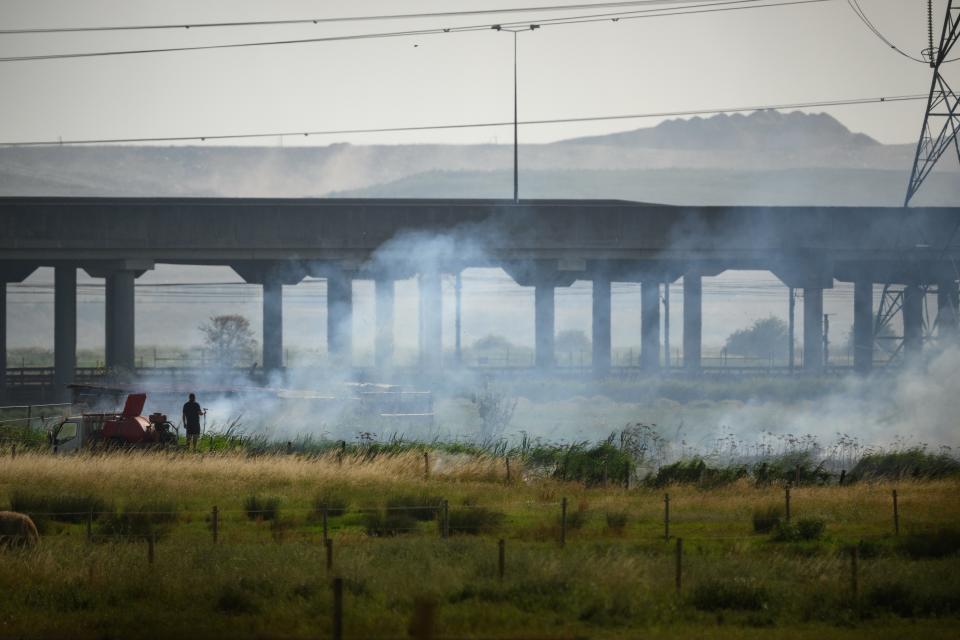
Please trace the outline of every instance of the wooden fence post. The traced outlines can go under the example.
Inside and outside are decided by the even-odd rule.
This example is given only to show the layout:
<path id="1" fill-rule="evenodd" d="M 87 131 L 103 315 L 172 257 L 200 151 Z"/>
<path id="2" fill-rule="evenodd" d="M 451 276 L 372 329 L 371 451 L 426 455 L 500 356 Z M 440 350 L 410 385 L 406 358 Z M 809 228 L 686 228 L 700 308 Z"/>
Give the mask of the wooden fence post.
<path id="1" fill-rule="evenodd" d="M 325 544 L 329 540 L 328 527 L 328 507 L 324 506 L 322 510 L 322 522 L 323 540 Z"/>
<path id="2" fill-rule="evenodd" d="M 423 455 L 424 463 L 424 479 L 429 481 L 430 476 L 429 453 L 428 451 L 424 451 Z"/>
<path id="3" fill-rule="evenodd" d="M 219 510 L 218 506 L 213 506 L 211 514 L 211 524 L 213 543 L 216 544 L 218 543 L 219 533 Z"/>
<path id="4" fill-rule="evenodd" d="M 859 594 L 859 545 L 855 545 L 851 547 L 851 563 L 850 567 L 851 573 L 851 591 L 854 598 L 857 598 Z"/>
<path id="5" fill-rule="evenodd" d="M 91 507 L 88 511 L 86 521 L 86 537 L 89 544 L 93 539 L 92 532 L 93 510 Z"/>
<path id="6" fill-rule="evenodd" d="M 409 636 L 417 640 L 431 640 L 435 637 L 434 633 L 437 603 L 431 599 L 421 598 L 417 598 L 414 603 L 414 612 L 408 630 Z"/>
<path id="7" fill-rule="evenodd" d="M 561 503 L 561 520 L 560 543 L 561 547 L 565 546 L 567 523 L 567 515 L 568 501 L 566 497 L 563 497 Z"/>
<path id="8" fill-rule="evenodd" d="M 155 555 L 155 534 L 151 533 L 148 537 L 147 541 L 148 545 L 147 552 L 148 550 L 148 564 L 153 566 Z"/>
<path id="9" fill-rule="evenodd" d="M 893 515 L 895 535 L 899 535 L 899 519 L 898 500 L 898 496 L 897 491 L 895 488 L 892 492 L 893 508 Z"/>
<path id="10" fill-rule="evenodd" d="M 505 573 L 505 539 L 500 539 L 498 543 L 498 574 L 501 581 L 504 579 Z"/>
<path id="11" fill-rule="evenodd" d="M 509 484 L 511 481 L 511 471 L 510 460 L 509 456 L 505 456 L 506 476 L 506 482 Z"/>
<path id="12" fill-rule="evenodd" d="M 11 458 L 14 459 L 16 458 L 17 448 L 17 444 L 15 443 L 13 444 L 12 445 L 11 454 Z"/>
<path id="13" fill-rule="evenodd" d="M 785 489 L 785 521 L 788 525 L 791 520 L 791 498 L 790 485 L 788 484 Z"/>
<path id="14" fill-rule="evenodd" d="M 343 581 L 341 577 L 337 577 L 332 580 L 333 600 L 333 611 L 332 634 L 333 640 L 342 640 L 343 636 Z"/>
<path id="15" fill-rule="evenodd" d="M 326 554 L 326 568 L 328 572 L 333 570 L 333 540 L 328 538 L 324 542 Z"/>
<path id="16" fill-rule="evenodd" d="M 682 584 L 682 567 L 683 545 L 683 539 L 678 537 L 676 540 L 676 551 L 675 582 L 675 587 L 678 594 L 681 592 Z"/>
<path id="17" fill-rule="evenodd" d="M 442 538 L 448 538 L 450 533 L 449 520 L 449 504 L 447 500 L 443 500 L 442 509 Z"/>
<path id="18" fill-rule="evenodd" d="M 670 537 L 670 499 L 669 494 L 665 494 L 664 499 L 664 538 L 667 542 Z"/>

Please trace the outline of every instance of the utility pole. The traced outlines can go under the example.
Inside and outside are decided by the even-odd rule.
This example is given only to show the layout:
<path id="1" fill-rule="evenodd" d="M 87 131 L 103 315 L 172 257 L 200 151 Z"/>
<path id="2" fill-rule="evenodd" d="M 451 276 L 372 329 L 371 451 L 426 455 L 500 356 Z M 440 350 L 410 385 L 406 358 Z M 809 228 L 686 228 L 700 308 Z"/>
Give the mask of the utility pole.
<path id="1" fill-rule="evenodd" d="M 670 284 L 669 280 L 665 282 L 663 299 L 664 311 L 664 363 L 665 369 L 669 370 L 671 367 L 670 340 Z"/>
<path id="2" fill-rule="evenodd" d="M 795 311 L 796 303 L 795 288 L 789 287 L 789 311 L 788 340 L 789 344 L 788 357 L 788 365 L 790 373 L 793 373 L 795 364 Z"/>
<path id="3" fill-rule="evenodd" d="M 503 31 L 513 33 L 513 108 L 514 113 L 513 124 L 514 139 L 513 146 L 513 202 L 519 203 L 519 168 L 518 145 L 518 77 L 517 54 L 517 33 L 524 31 L 532 31 L 540 28 L 539 24 L 531 24 L 523 27 L 517 27 L 498 25 L 494 25 L 490 28 L 497 31 Z"/>

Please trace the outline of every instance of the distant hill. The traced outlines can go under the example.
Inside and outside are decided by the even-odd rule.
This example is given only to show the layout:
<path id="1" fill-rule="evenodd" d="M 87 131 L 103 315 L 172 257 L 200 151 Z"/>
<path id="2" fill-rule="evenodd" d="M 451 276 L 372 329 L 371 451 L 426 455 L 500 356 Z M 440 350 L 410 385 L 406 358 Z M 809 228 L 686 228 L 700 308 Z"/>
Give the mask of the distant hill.
<path id="1" fill-rule="evenodd" d="M 746 114 L 719 114 L 707 118 L 695 117 L 684 120 L 667 120 L 653 127 L 605 135 L 570 139 L 556 144 L 603 144 L 638 148 L 724 150 L 789 150 L 845 147 L 858 148 L 874 148 L 881 144 L 863 133 L 854 133 L 830 115 L 824 113 L 810 114 L 797 111 L 785 113 L 774 110 L 764 110 Z"/>
<path id="2" fill-rule="evenodd" d="M 521 180 L 524 194 L 531 197 L 616 197 L 676 203 L 831 204 L 898 204 L 912 159 L 913 145 L 884 145 L 863 134 L 853 132 L 829 115 L 760 111 L 755 113 L 670 120 L 649 128 L 520 147 Z M 139 146 L 0 148 L 0 195 L 117 196 L 321 197 L 335 195 L 446 197 L 470 196 L 503 197 L 511 195 L 510 179 L 501 175 L 512 167 L 512 148 L 508 145 L 332 145 L 316 147 Z M 920 194 L 937 204 L 958 203 L 953 185 L 957 174 L 946 173 L 952 180 L 932 179 Z"/>

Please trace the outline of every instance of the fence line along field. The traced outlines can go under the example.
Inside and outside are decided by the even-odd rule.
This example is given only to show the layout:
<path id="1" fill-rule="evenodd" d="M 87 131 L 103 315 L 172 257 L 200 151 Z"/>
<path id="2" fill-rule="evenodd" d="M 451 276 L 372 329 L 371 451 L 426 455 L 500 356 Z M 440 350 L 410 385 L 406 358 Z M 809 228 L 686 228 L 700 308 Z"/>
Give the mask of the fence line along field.
<path id="1" fill-rule="evenodd" d="M 101 637 L 105 628 L 122 637 L 141 637 L 161 627 L 165 634 L 237 637 L 331 637 L 338 622 L 344 637 L 616 637 L 657 636 L 669 627 L 671 637 L 851 637 L 954 637 L 960 617 L 960 503 L 956 476 L 931 480 L 785 483 L 746 476 L 723 483 L 641 483 L 564 481 L 523 459 L 422 448 L 376 455 L 353 448 L 314 455 L 142 451 L 61 456 L 5 449 L 0 467 L 0 507 L 32 515 L 42 537 L 38 547 L 0 550 L 0 637 Z M 340 577 L 340 599 L 330 587 Z"/>

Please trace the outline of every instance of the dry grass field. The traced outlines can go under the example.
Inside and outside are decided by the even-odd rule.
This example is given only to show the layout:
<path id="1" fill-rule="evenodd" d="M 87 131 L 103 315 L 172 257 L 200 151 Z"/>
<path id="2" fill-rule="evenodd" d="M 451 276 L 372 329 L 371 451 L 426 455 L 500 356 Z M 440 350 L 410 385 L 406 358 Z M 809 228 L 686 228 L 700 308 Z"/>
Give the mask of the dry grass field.
<path id="1" fill-rule="evenodd" d="M 409 637 L 415 610 L 433 611 L 433 635 L 414 629 L 422 637 L 469 638 L 591 637 L 790 638 L 809 637 L 954 638 L 960 628 L 959 481 L 950 480 L 793 487 L 790 492 L 791 524 L 785 523 L 785 487 L 743 480 L 710 490 L 687 484 L 658 489 L 584 485 L 541 477 L 512 460 L 509 482 L 504 458 L 429 452 L 429 474 L 421 451 L 365 456 L 125 453 L 62 457 L 31 453 L 0 457 L 0 505 L 34 513 L 43 538 L 35 550 L 0 550 L 0 637 L 330 637 L 333 617 L 332 578 L 342 577 L 344 637 Z M 333 569 L 326 568 L 323 508 L 333 551 Z M 676 587 L 676 538 L 683 538 L 680 591 Z M 767 531 L 755 519 L 770 509 L 780 523 Z M 670 496 L 670 539 L 664 532 L 664 493 Z M 898 491 L 899 535 L 895 535 L 891 491 Z M 498 539 L 505 540 L 504 577 L 499 576 Z M 857 589 L 853 590 L 852 548 L 858 552 Z M 562 526 L 561 503 L 567 499 L 566 527 Z M 214 541 L 213 506 L 218 508 Z M 148 540 L 155 540 L 151 564 Z"/>

